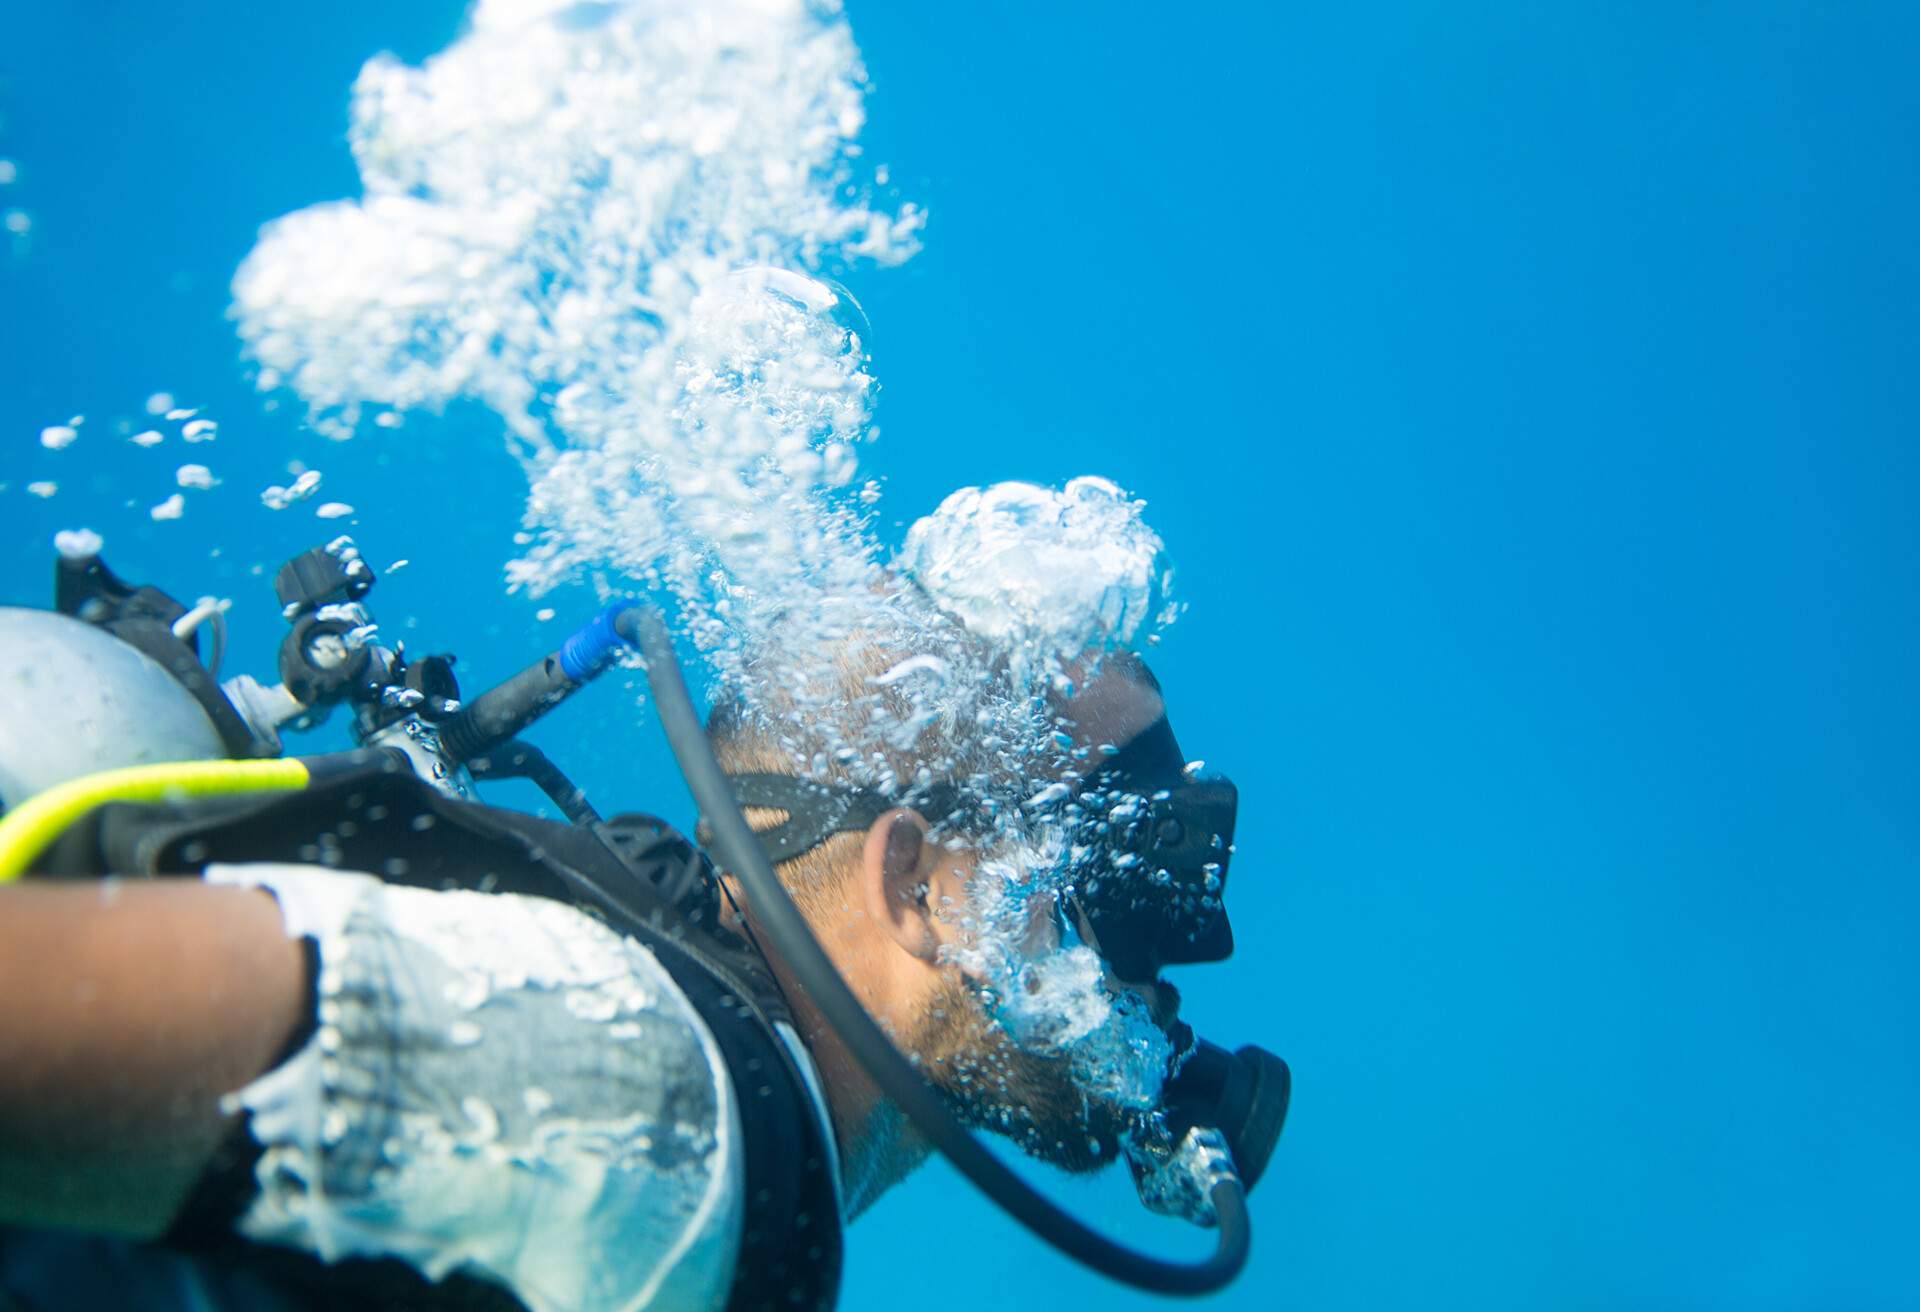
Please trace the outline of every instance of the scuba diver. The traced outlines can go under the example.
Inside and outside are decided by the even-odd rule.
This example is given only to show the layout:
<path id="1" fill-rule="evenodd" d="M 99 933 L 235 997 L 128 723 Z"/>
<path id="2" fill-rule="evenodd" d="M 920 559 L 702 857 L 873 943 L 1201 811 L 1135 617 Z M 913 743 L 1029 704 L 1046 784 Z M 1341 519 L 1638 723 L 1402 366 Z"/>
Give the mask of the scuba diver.
<path id="1" fill-rule="evenodd" d="M 611 605 L 549 655 L 471 702 L 461 700 L 450 659 L 379 646 L 365 603 L 373 573 L 345 538 L 289 561 L 274 582 L 289 622 L 276 685 L 219 676 L 223 612 L 123 582 L 95 555 L 59 561 L 54 611 L 0 610 L 0 1225 L 0 1308 L 235 1308 L 826 1309 L 836 1302 L 843 1226 L 936 1149 L 1044 1240 L 1117 1280 L 1171 1294 L 1205 1293 L 1234 1279 L 1250 1248 L 1244 1198 L 1276 1147 L 1291 1090 L 1286 1064 L 1255 1046 L 1230 1052 L 1193 1035 L 1161 968 L 1224 959 L 1233 944 L 1221 896 L 1237 800 L 1230 782 L 1189 777 L 1155 680 L 1137 658 L 1113 655 L 1055 708 L 1077 745 L 1100 747 L 1075 836 L 1152 879 L 1088 878 L 1031 906 L 1033 949 L 1080 942 L 1097 953 L 1109 988 L 1151 1014 L 1173 1051 L 1148 1136 L 1137 1117 L 1084 1088 L 1064 1056 L 1021 1046 L 995 1017 L 993 988 L 964 965 L 969 881 L 999 841 L 965 784 L 931 774 L 923 748 L 891 749 L 899 790 L 872 789 L 828 762 L 801 778 L 777 738 L 781 709 L 725 703 L 701 726 L 660 616 L 632 602 Z M 631 648 L 641 649 L 663 727 L 701 811 L 698 846 L 651 816 L 602 816 L 521 731 Z M 972 1138 L 987 1128 L 1068 1171 L 1098 1169 L 1127 1141 L 1143 1203 L 1218 1229 L 1216 1254 L 1196 1264 L 1155 1260 L 1093 1232 L 1042 1197 Z M 837 655 L 834 705 L 852 721 L 872 709 L 877 675 L 914 653 L 853 644 Z M 518 775 L 544 789 L 567 823 L 480 804 L 474 782 Z M 283 757 L 281 737 L 346 706 L 356 750 Z"/>

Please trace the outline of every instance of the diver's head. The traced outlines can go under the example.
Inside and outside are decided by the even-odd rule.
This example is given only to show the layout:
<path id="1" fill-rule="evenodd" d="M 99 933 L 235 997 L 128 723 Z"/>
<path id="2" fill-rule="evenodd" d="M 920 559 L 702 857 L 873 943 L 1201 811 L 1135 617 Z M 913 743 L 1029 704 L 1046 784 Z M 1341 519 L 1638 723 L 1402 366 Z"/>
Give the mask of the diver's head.
<path id="1" fill-rule="evenodd" d="M 1007 1135 L 1032 1154 L 1071 1170 L 1092 1170 L 1113 1159 L 1124 1121 L 1077 1086 L 1066 1059 L 1021 1048 L 992 1020 L 988 981 L 962 963 L 978 926 L 969 912 L 971 892 L 992 854 L 989 837 L 962 835 L 936 805 L 889 805 L 875 796 L 871 817 L 824 835 L 813 845 L 774 861 L 774 870 L 855 995 L 968 1123 Z M 709 728 L 721 764 L 734 776 L 787 778 L 774 767 L 792 768 L 739 729 L 737 717 L 722 711 Z M 791 833 L 796 807 L 746 806 L 749 823 L 760 833 Z M 1049 899 L 1034 899 L 1028 947 L 1047 951 L 1055 930 Z M 742 897 L 741 911 L 751 927 L 754 908 Z"/>
<path id="2" fill-rule="evenodd" d="M 1119 895 L 1130 858 L 1123 852 L 1074 884 L 1031 877 L 1026 867 L 1081 848 L 1073 831 L 1090 826 L 1139 831 L 1106 815 L 1122 809 L 1113 765 L 1144 754 L 1146 775 L 1129 783 L 1145 824 L 1154 797 L 1183 785 L 1176 747 L 1168 780 L 1155 773 L 1171 740 L 1159 687 L 1137 658 L 1111 655 L 1048 710 L 1055 728 L 1074 742 L 1068 758 L 1087 762 L 1074 781 L 1100 811 L 1096 821 L 1085 804 L 1040 818 L 1054 842 L 1036 844 L 960 779 L 979 780 L 982 744 L 966 741 L 971 725 L 928 724 L 907 751 L 879 736 L 873 753 L 886 773 L 909 784 L 889 789 L 872 786 L 872 762 L 814 755 L 804 779 L 778 726 L 803 708 L 772 715 L 723 704 L 709 724 L 710 739 L 780 878 L 856 995 L 970 1124 L 1004 1134 L 1032 1154 L 1071 1171 L 1093 1171 L 1116 1157 L 1122 1137 L 1154 1100 L 1176 1028 L 1177 994 L 1158 977 L 1161 962 L 1215 958 L 1162 951 L 1165 891 Z M 846 720 L 881 711 L 886 676 L 904 664 L 899 651 L 852 650 L 836 664 L 835 690 L 812 689 L 803 712 Z M 1090 1034 L 1086 1012 L 1110 1010 L 1103 1068 L 1093 1071 L 1073 1042 Z M 1047 995 L 1067 988 L 1087 996 L 1053 1001 L 1076 1015 L 1046 1012 Z M 1131 1058 L 1152 1069 L 1144 1077 L 1114 1070 Z M 1142 868 L 1135 882 L 1150 888 L 1154 871 Z"/>

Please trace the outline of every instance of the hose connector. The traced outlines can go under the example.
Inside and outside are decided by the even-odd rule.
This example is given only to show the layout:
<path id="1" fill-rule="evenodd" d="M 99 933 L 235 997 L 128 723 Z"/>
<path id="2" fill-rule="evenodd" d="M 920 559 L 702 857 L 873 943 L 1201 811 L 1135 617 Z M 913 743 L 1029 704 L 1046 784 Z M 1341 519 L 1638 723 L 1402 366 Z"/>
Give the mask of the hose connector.
<path id="1" fill-rule="evenodd" d="M 610 604 L 564 641 L 559 649 L 558 656 L 562 670 L 569 679 L 576 683 L 584 683 L 600 672 L 620 649 L 629 643 L 616 624 L 622 615 L 637 608 L 637 602 L 622 600 Z"/>
<path id="2" fill-rule="evenodd" d="M 441 745 L 455 762 L 466 762 L 513 738 L 603 671 L 618 650 L 632 641 L 639 609 L 637 602 L 620 601 L 610 604 L 565 640 L 559 649 L 476 698 L 438 724 Z"/>

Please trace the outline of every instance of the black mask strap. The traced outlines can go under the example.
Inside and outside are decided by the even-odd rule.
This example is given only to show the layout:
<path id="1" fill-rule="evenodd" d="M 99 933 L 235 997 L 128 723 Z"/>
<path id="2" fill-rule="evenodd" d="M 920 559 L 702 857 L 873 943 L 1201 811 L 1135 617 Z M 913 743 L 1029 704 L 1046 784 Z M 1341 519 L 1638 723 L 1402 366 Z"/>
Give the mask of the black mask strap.
<path id="1" fill-rule="evenodd" d="M 785 811 L 786 820 L 756 833 L 770 861 L 780 863 L 818 847 L 837 833 L 864 831 L 889 810 L 903 806 L 916 808 L 931 825 L 938 825 L 963 807 L 968 795 L 956 785 L 937 783 L 896 798 L 868 789 L 818 782 L 783 774 L 748 772 L 726 776 L 741 807 Z"/>

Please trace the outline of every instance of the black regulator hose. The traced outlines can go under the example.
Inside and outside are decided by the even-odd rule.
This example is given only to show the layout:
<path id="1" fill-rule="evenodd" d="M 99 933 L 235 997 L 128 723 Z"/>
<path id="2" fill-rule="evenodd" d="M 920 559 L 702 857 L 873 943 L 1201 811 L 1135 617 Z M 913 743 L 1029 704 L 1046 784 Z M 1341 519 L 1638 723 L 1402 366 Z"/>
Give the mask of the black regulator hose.
<path id="1" fill-rule="evenodd" d="M 1139 1253 L 1092 1230 L 1037 1192 L 976 1140 L 937 1093 L 903 1057 L 844 982 L 773 871 L 730 788 L 700 723 L 662 616 L 649 608 L 638 615 L 637 636 L 663 729 L 691 791 L 713 831 L 712 847 L 722 866 L 743 880 L 756 915 L 799 983 L 859 1063 L 924 1136 L 983 1192 L 1043 1241 L 1101 1274 L 1140 1289 L 1169 1295 L 1202 1295 L 1222 1289 L 1240 1273 L 1250 1252 L 1250 1227 L 1244 1192 L 1237 1178 L 1223 1178 L 1211 1191 L 1220 1234 L 1214 1255 L 1196 1264 L 1170 1262 Z"/>

